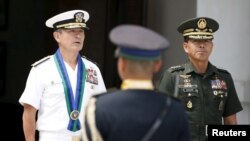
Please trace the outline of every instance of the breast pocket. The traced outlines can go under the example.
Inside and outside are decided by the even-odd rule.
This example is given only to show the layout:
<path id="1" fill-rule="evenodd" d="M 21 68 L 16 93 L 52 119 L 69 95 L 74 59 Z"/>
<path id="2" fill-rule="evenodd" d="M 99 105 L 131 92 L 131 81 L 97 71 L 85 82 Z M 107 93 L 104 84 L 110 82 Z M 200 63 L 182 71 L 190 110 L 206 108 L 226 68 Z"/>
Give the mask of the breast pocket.
<path id="1" fill-rule="evenodd" d="M 45 88 L 43 95 L 42 103 L 48 106 L 55 106 L 59 103 L 63 101 L 63 102 L 65 101 L 64 98 L 65 97 L 63 84 L 64 83 L 60 80 L 56 81 L 51 81 Z"/>
<path id="2" fill-rule="evenodd" d="M 196 89 L 192 88 L 182 88 L 180 92 L 180 98 L 182 101 L 187 111 L 194 111 L 198 106 L 199 100 L 198 89 L 194 88 Z"/>

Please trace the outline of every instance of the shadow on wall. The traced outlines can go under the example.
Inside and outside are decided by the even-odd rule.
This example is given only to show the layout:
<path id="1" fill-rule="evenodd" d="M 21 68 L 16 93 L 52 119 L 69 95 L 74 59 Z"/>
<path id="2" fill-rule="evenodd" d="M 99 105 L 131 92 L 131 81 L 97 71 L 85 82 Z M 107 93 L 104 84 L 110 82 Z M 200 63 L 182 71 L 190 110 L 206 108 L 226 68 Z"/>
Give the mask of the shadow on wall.
<path id="1" fill-rule="evenodd" d="M 1 113 L 0 120 L 2 122 L 1 126 L 1 130 L 0 134 L 2 139 L 4 139 L 12 141 L 24 141 L 24 136 L 22 126 L 22 117 L 23 107 L 20 105 L 15 104 L 7 103 L 0 102 L 0 109 Z"/>

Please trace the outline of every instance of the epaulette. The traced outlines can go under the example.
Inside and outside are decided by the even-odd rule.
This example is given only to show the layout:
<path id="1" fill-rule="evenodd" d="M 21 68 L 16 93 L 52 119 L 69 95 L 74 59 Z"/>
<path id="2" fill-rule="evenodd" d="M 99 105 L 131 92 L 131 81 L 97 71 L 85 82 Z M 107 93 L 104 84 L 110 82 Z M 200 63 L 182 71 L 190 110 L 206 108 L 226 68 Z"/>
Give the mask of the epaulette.
<path id="1" fill-rule="evenodd" d="M 169 68 L 170 73 L 171 72 L 180 71 L 185 69 L 184 66 L 180 65 L 176 66 L 173 66 Z"/>
<path id="2" fill-rule="evenodd" d="M 100 65 L 96 62 L 86 57 L 87 56 L 82 56 L 82 57 L 91 62 L 92 62 L 98 66 Z"/>
<path id="3" fill-rule="evenodd" d="M 226 69 L 220 68 L 217 67 L 217 69 L 218 71 L 230 74 Z"/>
<path id="4" fill-rule="evenodd" d="M 51 55 L 50 55 L 46 57 L 45 57 L 40 60 L 36 62 L 31 65 L 33 67 L 35 67 L 44 62 L 48 60 L 49 58 L 50 60 Z"/>

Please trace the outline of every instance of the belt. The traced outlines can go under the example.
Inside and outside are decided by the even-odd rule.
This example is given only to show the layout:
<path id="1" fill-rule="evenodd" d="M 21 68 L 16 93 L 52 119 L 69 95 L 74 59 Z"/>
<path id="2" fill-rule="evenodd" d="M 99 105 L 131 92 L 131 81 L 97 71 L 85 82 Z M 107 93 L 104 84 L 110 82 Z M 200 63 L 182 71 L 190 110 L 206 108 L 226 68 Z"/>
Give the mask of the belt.
<path id="1" fill-rule="evenodd" d="M 40 140 L 52 140 L 57 141 L 55 140 L 68 141 L 80 141 L 81 137 L 80 134 L 72 134 L 68 133 L 56 132 L 47 132 L 41 131 L 40 133 L 39 131 L 39 136 Z"/>

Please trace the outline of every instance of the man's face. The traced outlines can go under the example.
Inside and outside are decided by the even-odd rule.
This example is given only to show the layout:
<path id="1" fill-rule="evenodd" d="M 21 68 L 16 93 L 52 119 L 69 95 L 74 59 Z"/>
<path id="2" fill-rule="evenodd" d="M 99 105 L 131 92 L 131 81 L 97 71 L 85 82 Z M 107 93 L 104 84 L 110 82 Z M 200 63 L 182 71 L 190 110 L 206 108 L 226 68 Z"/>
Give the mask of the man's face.
<path id="1" fill-rule="evenodd" d="M 80 51 L 83 47 L 85 36 L 84 30 L 80 28 L 75 28 L 77 29 L 59 29 L 56 33 L 57 36 L 55 37 L 60 47 L 65 49 L 69 51 L 73 51 L 72 50 L 76 51 Z"/>
<path id="2" fill-rule="evenodd" d="M 183 43 L 183 47 L 186 53 L 188 54 L 189 58 L 191 61 L 200 62 L 208 61 L 210 55 L 212 51 L 213 45 L 213 43 L 211 39 L 198 39 L 200 40 L 194 39 L 189 39 Z"/>

